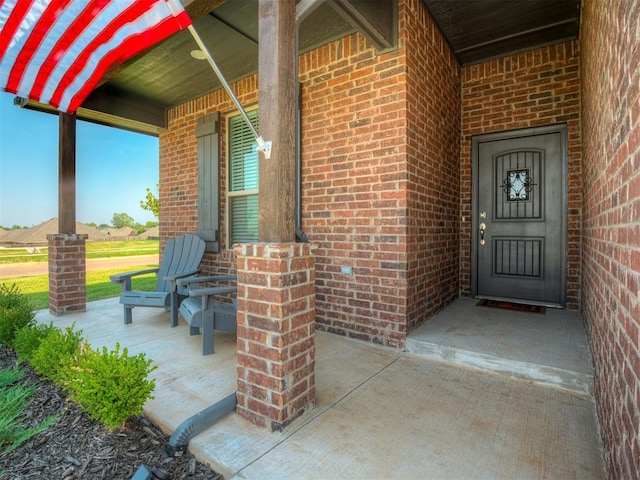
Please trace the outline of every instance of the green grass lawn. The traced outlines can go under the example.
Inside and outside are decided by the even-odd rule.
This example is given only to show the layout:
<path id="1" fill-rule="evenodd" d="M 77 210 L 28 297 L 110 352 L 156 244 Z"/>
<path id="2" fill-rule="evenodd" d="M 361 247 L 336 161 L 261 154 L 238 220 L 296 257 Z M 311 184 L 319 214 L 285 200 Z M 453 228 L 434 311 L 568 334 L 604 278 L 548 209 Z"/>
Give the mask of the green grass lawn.
<path id="1" fill-rule="evenodd" d="M 159 254 L 159 240 L 134 240 L 132 241 L 94 242 L 86 242 L 86 258 L 102 258 Z M 119 284 L 112 284 L 109 277 L 113 274 L 156 267 L 158 265 L 142 265 L 135 267 L 125 267 L 117 269 L 88 271 L 86 276 L 88 302 L 120 295 L 121 288 Z M 37 310 L 48 308 L 49 296 L 48 275 L 35 276 L 0 279 L 0 283 L 10 286 L 14 284 L 19 288 L 20 292 L 30 298 L 33 308 Z M 6 264 L 30 262 L 48 262 L 48 248 L 41 248 L 39 253 L 30 254 L 24 249 L 0 249 L 0 264 Z M 133 288 L 137 290 L 151 290 L 155 288 L 156 278 L 154 274 L 148 274 L 133 279 Z"/>
<path id="2" fill-rule="evenodd" d="M 109 277 L 113 274 L 136 270 L 154 268 L 158 265 L 141 265 L 141 266 L 104 270 L 88 271 L 86 274 L 86 286 L 87 302 L 118 296 L 121 292 L 121 288 L 119 284 L 112 284 Z M 39 276 L 34 276 L 0 279 L 0 283 L 4 283 L 8 286 L 15 284 L 21 293 L 29 297 L 34 310 L 48 309 L 49 297 L 48 275 L 41 275 Z M 147 274 L 133 279 L 132 287 L 136 290 L 142 290 L 153 291 L 155 288 L 156 278 L 155 274 Z"/>
<path id="3" fill-rule="evenodd" d="M 159 254 L 159 240 L 131 240 L 133 241 L 86 242 L 86 258 L 102 258 L 145 255 Z M 37 253 L 28 253 L 25 248 L 15 249 L 4 249 L 0 248 L 0 264 L 22 263 L 29 262 L 48 262 L 48 248 L 42 246 Z"/>

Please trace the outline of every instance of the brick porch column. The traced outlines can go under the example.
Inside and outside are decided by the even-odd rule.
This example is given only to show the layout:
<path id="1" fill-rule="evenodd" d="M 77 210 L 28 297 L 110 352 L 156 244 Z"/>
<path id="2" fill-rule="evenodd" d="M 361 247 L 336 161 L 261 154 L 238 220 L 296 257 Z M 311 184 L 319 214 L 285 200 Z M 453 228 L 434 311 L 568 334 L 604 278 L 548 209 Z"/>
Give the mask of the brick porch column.
<path id="1" fill-rule="evenodd" d="M 78 311 L 86 311 L 86 240 L 89 235 L 83 234 L 47 234 L 49 251 L 48 255 L 49 269 L 49 311 L 56 316 Z"/>
<path id="2" fill-rule="evenodd" d="M 281 431 L 290 423 L 315 405 L 315 260 L 312 254 L 314 246 L 308 243 L 287 243 L 283 244 L 241 244 L 236 246 L 238 284 L 237 345 L 238 379 L 237 412 L 244 418 L 258 426 L 270 429 L 272 432 Z"/>

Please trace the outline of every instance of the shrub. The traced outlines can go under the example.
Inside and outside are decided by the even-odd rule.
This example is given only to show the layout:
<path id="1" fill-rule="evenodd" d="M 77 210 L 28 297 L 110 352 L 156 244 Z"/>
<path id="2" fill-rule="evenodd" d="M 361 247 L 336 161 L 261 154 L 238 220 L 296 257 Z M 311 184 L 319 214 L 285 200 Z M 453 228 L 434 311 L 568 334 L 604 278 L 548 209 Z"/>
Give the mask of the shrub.
<path id="1" fill-rule="evenodd" d="M 120 354 L 120 345 L 116 344 L 115 350 L 109 351 L 104 346 L 101 354 L 84 345 L 71 367 L 65 370 L 64 385 L 73 400 L 79 403 L 89 414 L 111 430 L 123 425 L 128 418 L 142 414 L 145 401 L 153 397 L 151 393 L 155 387 L 155 380 L 146 378 L 156 367 L 151 365 L 152 361 L 146 359 L 143 353 L 129 357 L 127 347 Z"/>
<path id="2" fill-rule="evenodd" d="M 0 341 L 8 346 L 13 347 L 15 333 L 22 327 L 33 324 L 35 316 L 33 309 L 27 297 L 20 294 L 18 287 L 14 284 L 10 287 L 3 283 L 0 286 Z"/>
<path id="3" fill-rule="evenodd" d="M 73 332 L 75 323 L 63 331 L 56 328 L 48 329 L 45 336 L 41 339 L 38 347 L 31 356 L 30 362 L 37 373 L 46 377 L 58 383 L 61 379 L 73 358 L 78 354 L 82 340 L 82 331 Z"/>
<path id="4" fill-rule="evenodd" d="M 39 425 L 34 427 L 26 428 L 21 425 L 20 419 L 23 415 L 30 402 L 30 398 L 35 392 L 35 387 L 27 387 L 17 382 L 24 377 L 24 372 L 18 368 L 12 369 L 4 369 L 0 370 L 0 454 L 4 454 L 9 452 L 34 435 L 48 428 L 57 418 L 57 416 L 48 417 Z"/>
<path id="5" fill-rule="evenodd" d="M 15 333 L 14 346 L 19 361 L 24 361 L 31 363 L 36 351 L 37 351 L 43 339 L 50 335 L 53 335 L 52 331 L 57 328 L 51 323 L 48 325 L 42 324 L 28 325 L 21 328 Z"/>

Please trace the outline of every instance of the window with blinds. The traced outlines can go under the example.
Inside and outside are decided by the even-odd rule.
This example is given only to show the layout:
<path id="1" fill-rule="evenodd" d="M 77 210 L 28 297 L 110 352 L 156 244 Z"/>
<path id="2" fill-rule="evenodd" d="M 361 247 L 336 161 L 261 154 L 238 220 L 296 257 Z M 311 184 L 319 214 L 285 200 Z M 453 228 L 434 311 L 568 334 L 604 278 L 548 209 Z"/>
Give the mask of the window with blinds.
<path id="1" fill-rule="evenodd" d="M 229 183 L 228 194 L 229 216 L 229 244 L 258 242 L 258 177 L 259 173 L 257 145 L 252 132 L 240 114 L 228 118 Z M 258 129 L 258 109 L 247 112 L 252 124 Z"/>

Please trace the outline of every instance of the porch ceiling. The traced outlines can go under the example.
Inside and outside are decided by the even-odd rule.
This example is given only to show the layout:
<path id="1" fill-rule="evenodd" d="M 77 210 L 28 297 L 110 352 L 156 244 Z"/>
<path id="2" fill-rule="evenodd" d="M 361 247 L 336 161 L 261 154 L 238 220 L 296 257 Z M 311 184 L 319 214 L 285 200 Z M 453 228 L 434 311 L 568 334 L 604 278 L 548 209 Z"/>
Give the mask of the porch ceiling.
<path id="1" fill-rule="evenodd" d="M 223 87 L 207 62 L 195 60 L 189 53 L 198 48 L 188 31 L 183 30 L 136 58 L 121 71 L 103 85 L 88 99 L 88 104 L 100 97 L 122 96 L 145 101 L 164 108 L 176 105 Z M 251 75 L 258 71 L 258 0 L 227 1 L 214 10 L 194 21 L 194 26 L 229 83 Z M 303 23 L 300 30 L 300 50 L 304 51 L 350 33 L 355 30 L 331 8 L 325 4 L 317 8 Z"/>
<path id="2" fill-rule="evenodd" d="M 166 125 L 166 109 L 222 87 L 206 61 L 196 61 L 189 53 L 197 48 L 188 31 L 182 31 L 107 74 L 101 86 L 95 90 L 78 111 L 78 118 L 155 135 Z M 452 47 L 462 66 L 545 45 L 578 38 L 580 0 L 422 0 Z M 194 25 L 227 80 L 233 82 L 257 72 L 258 62 L 258 0 L 181 0 L 194 21 Z M 309 12 L 300 25 L 300 52 L 306 51 L 352 33 L 357 28 L 374 41 L 382 38 L 382 49 L 395 21 L 389 13 L 396 0 L 373 0 L 379 3 L 372 8 L 372 0 L 297 0 L 298 6 Z M 29 103 L 26 107 L 47 110 L 46 106 Z"/>
<path id="3" fill-rule="evenodd" d="M 571 40 L 579 38 L 580 0 L 422 0 L 448 41 L 462 65 L 468 65 L 555 43 Z"/>

